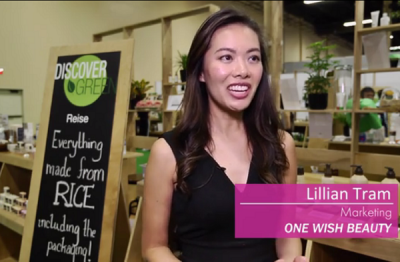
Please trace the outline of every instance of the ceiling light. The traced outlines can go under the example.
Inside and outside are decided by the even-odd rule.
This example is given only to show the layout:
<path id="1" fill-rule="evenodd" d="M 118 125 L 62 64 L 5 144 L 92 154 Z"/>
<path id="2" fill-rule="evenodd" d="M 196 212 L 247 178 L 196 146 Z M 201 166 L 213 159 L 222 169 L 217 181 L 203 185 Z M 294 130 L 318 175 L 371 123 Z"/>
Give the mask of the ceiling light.
<path id="1" fill-rule="evenodd" d="M 312 4 L 320 2 L 323 2 L 321 1 L 304 1 L 304 4 Z"/>
<path id="2" fill-rule="evenodd" d="M 356 22 L 354 21 L 350 22 L 347 22 L 343 24 L 345 27 L 355 26 L 356 24 Z M 367 20 L 363 20 L 362 23 L 364 24 L 368 24 L 372 23 L 372 19 L 365 19 Z"/>
<path id="3" fill-rule="evenodd" d="M 393 35 L 390 35 L 390 39 L 393 39 Z"/>
<path id="4" fill-rule="evenodd" d="M 390 47 L 391 52 L 392 51 L 396 50 L 400 50 L 400 46 L 392 46 L 394 47 Z"/>

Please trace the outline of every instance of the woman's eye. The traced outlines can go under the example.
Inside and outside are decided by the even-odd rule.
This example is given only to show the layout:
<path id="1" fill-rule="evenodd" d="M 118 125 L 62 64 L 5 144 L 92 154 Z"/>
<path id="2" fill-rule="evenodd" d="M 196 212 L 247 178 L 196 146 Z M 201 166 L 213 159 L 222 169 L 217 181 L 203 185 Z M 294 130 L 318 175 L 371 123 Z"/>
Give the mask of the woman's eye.
<path id="1" fill-rule="evenodd" d="M 221 57 L 220 56 L 220 60 L 224 61 L 228 61 L 232 60 L 232 57 L 229 55 L 225 55 Z"/>
<path id="2" fill-rule="evenodd" d="M 259 56 L 252 56 L 250 59 L 255 62 L 261 61 L 260 60 Z"/>

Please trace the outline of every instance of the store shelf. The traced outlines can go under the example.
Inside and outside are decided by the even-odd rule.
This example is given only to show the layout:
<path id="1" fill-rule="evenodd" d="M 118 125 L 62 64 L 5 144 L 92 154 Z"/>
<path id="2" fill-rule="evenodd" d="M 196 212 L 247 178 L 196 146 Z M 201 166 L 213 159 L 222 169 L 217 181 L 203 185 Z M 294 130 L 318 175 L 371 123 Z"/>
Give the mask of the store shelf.
<path id="1" fill-rule="evenodd" d="M 129 113 L 140 112 L 158 112 L 162 110 L 163 109 L 156 107 L 158 108 L 140 108 L 132 109 L 128 110 Z"/>
<path id="2" fill-rule="evenodd" d="M 358 34 L 361 35 L 365 35 L 378 32 L 387 31 L 387 32 L 394 31 L 400 31 L 400 24 L 398 23 L 396 24 L 394 24 L 386 26 L 382 26 L 367 28 L 362 29 L 358 31 Z"/>
<path id="3" fill-rule="evenodd" d="M 148 133 L 152 136 L 160 136 L 165 132 L 161 131 L 151 131 Z"/>
<path id="4" fill-rule="evenodd" d="M 30 157 L 26 158 L 21 154 L 14 153 L 10 152 L 0 152 L 0 156 L 1 162 L 2 163 L 8 164 L 16 166 L 30 170 L 32 170 L 33 166 L 33 156 L 34 155 L 30 154 Z"/>
<path id="5" fill-rule="evenodd" d="M 380 68 L 376 69 L 363 69 L 355 72 L 358 74 L 376 73 L 391 72 L 400 72 L 400 68 Z"/>
<path id="6" fill-rule="evenodd" d="M 372 113 L 385 113 L 386 111 L 382 109 L 377 108 L 375 109 L 361 109 L 355 110 L 355 113 L 359 114 Z"/>
<path id="7" fill-rule="evenodd" d="M 364 142 L 359 142 L 358 144 L 359 146 L 370 147 L 385 147 L 396 148 L 400 148 L 400 144 L 390 144 L 387 142 L 376 143 Z M 342 145 L 350 145 L 351 143 L 351 141 L 329 141 L 329 144 Z"/>
<path id="8" fill-rule="evenodd" d="M 166 87 L 170 87 L 180 85 L 186 85 L 186 82 L 178 82 L 174 83 L 164 83 L 163 86 Z"/>
<path id="9" fill-rule="evenodd" d="M 294 124 L 295 126 L 304 127 L 309 126 L 309 122 L 307 121 L 295 121 Z"/>
<path id="10" fill-rule="evenodd" d="M 285 110 L 281 110 L 281 112 L 301 112 L 318 113 L 350 113 L 353 111 L 351 110 L 343 110 L 331 109 L 319 110 L 301 109 L 289 109 Z"/>
<path id="11" fill-rule="evenodd" d="M 16 215 L 10 212 L 8 212 L 4 210 L 0 210 L 0 224 L 1 224 L 17 233 L 21 235 L 23 234 L 24 224 L 25 220 L 23 218 Z"/>
<path id="12" fill-rule="evenodd" d="M 127 154 L 123 155 L 123 159 L 133 158 L 137 158 L 143 156 L 143 153 L 135 152 L 127 152 L 125 153 Z"/>

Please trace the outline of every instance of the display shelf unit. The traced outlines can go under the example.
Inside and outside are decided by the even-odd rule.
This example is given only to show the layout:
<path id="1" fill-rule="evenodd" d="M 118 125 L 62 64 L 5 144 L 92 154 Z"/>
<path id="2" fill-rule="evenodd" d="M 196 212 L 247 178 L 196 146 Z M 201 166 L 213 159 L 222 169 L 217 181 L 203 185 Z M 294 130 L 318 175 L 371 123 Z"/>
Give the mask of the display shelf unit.
<path id="1" fill-rule="evenodd" d="M 130 25 L 125 26 L 99 33 L 93 34 L 93 41 L 98 42 L 102 41 L 103 37 L 111 35 L 123 33 L 124 39 L 133 38 L 133 31 L 136 29 L 154 25 L 161 24 L 162 48 L 162 75 L 163 115 L 163 132 L 168 131 L 175 125 L 174 121 L 176 118 L 176 111 L 165 110 L 166 108 L 169 95 L 175 94 L 176 90 L 175 86 L 185 84 L 183 83 L 168 83 L 169 78 L 172 74 L 173 69 L 172 58 L 172 21 L 205 13 L 210 14 L 218 11 L 221 7 L 211 4 L 209 4 L 182 12 L 176 13 Z M 134 114 L 130 110 L 128 117 L 128 129 L 129 131 L 127 139 L 127 150 L 134 150 L 137 148 L 143 148 L 150 149 L 152 145 L 157 139 L 157 137 L 136 136 L 136 130 L 133 122 L 135 118 Z M 132 79 L 133 77 L 133 69 L 132 71 Z"/>
<path id="2" fill-rule="evenodd" d="M 31 180 L 34 158 L 33 154 L 26 158 L 20 154 L 8 152 L 0 152 L 0 190 L 2 193 L 4 187 L 6 186 L 10 188 L 10 192 L 17 195 L 22 191 L 27 193 L 27 197 L 29 200 L 29 192 Z M 18 261 L 22 236 L 24 229 L 25 219 L 13 213 L 0 209 L 0 262 L 7 261 Z M 127 152 L 123 157 L 124 161 L 123 166 L 123 170 L 127 170 L 129 166 L 128 160 L 135 158 L 142 155 L 141 153 L 131 152 Z M 127 176 L 126 172 L 123 171 L 123 175 Z M 121 186 L 125 187 L 124 182 Z"/>
<path id="3" fill-rule="evenodd" d="M 386 68 L 368 69 L 362 68 L 362 53 L 363 47 L 362 40 L 362 36 L 378 32 L 400 31 L 400 24 L 394 24 L 387 26 L 380 26 L 372 28 L 364 28 L 362 22 L 364 18 L 364 9 L 365 1 L 355 1 L 355 17 L 356 25 L 354 29 L 354 56 L 353 101 L 353 109 L 349 110 L 338 110 L 334 109 L 318 110 L 310 110 L 306 109 L 294 110 L 282 110 L 285 112 L 298 112 L 321 113 L 351 113 L 352 121 L 351 138 L 358 138 L 360 133 L 359 130 L 360 117 L 364 114 L 369 113 L 386 113 L 387 111 L 381 108 L 368 108 L 360 109 L 361 76 L 364 74 L 388 72 L 400 72 L 400 68 Z M 317 165 L 323 163 L 320 158 L 322 151 L 324 154 L 324 159 L 329 160 L 332 165 L 338 165 L 348 171 L 350 176 L 354 170 L 349 165 L 359 164 L 363 165 L 364 172 L 371 175 L 375 178 L 383 179 L 383 176 L 387 173 L 383 166 L 391 166 L 396 170 L 400 170 L 400 156 L 382 153 L 372 153 L 360 152 L 359 147 L 361 144 L 358 139 L 351 139 L 349 151 L 333 149 L 307 148 L 309 149 L 297 148 L 298 163 L 303 164 Z M 400 177 L 400 172 L 397 172 L 398 177 Z M 382 163 L 377 166 L 376 163 Z"/>
<path id="4" fill-rule="evenodd" d="M 369 28 L 365 28 L 362 22 L 364 19 L 364 11 L 365 1 L 355 1 L 355 18 L 356 24 L 354 28 L 354 65 L 353 94 L 354 98 L 352 114 L 352 120 L 353 126 L 351 136 L 354 138 L 358 138 L 360 133 L 358 128 L 359 126 L 360 116 L 364 113 L 384 113 L 385 109 L 375 109 L 359 110 L 360 104 L 361 78 L 362 74 L 386 72 L 396 72 L 400 71 L 400 68 L 362 69 L 362 51 L 363 49 L 362 36 L 383 31 L 385 32 L 398 31 L 400 30 L 400 24 L 394 24 L 386 26 L 381 26 Z M 364 165 L 364 171 L 367 173 L 376 173 L 377 172 L 383 176 L 386 172 L 383 166 L 390 166 L 400 171 L 400 156 L 381 154 L 359 153 L 359 146 L 360 144 L 358 139 L 352 139 L 350 148 L 351 158 L 351 164 L 360 164 Z M 368 163 L 381 163 L 382 167 L 376 168 Z"/>
<path id="5" fill-rule="evenodd" d="M 25 158 L 20 155 L 9 153 L 2 153 L 0 155 L 0 163 L 1 167 L 0 172 L 0 191 L 2 192 L 4 187 L 7 186 L 10 188 L 10 193 L 18 195 L 22 191 L 27 193 L 27 197 L 29 197 L 29 189 L 33 164 L 33 157 Z M 18 261 L 19 254 L 25 220 L 21 217 L 5 210 L 0 210 L 0 262 L 5 261 Z"/>

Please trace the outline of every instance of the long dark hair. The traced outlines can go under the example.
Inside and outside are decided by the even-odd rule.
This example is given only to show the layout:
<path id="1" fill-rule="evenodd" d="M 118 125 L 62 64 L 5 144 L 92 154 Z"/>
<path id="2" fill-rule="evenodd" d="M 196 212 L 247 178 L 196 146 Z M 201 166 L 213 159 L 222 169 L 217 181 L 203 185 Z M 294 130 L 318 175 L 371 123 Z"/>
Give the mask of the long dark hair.
<path id="1" fill-rule="evenodd" d="M 267 183 L 282 183 L 284 171 L 288 168 L 288 163 L 283 146 L 283 138 L 280 126 L 280 122 L 272 94 L 267 71 L 267 56 L 261 30 L 257 23 L 246 15 L 234 9 L 223 9 L 211 15 L 201 26 L 194 37 L 188 56 L 186 89 L 182 103 L 182 117 L 174 131 L 176 145 L 180 156 L 177 160 L 177 189 L 189 194 L 190 190 L 184 179 L 191 174 L 199 160 L 205 156 L 205 148 L 212 142 L 209 126 L 209 101 L 205 83 L 199 81 L 199 77 L 203 69 L 204 56 L 208 49 L 214 32 L 220 28 L 232 24 L 242 24 L 250 28 L 258 35 L 261 52 L 261 59 L 264 70 L 259 86 L 253 99 L 248 108 L 244 109 L 243 118 L 248 140 L 253 150 L 253 163 L 261 178 Z"/>

